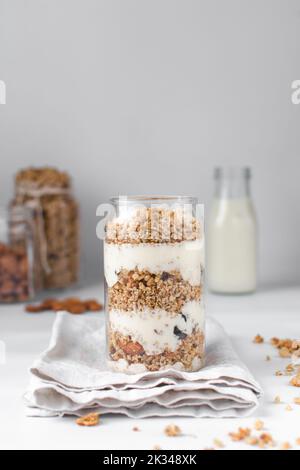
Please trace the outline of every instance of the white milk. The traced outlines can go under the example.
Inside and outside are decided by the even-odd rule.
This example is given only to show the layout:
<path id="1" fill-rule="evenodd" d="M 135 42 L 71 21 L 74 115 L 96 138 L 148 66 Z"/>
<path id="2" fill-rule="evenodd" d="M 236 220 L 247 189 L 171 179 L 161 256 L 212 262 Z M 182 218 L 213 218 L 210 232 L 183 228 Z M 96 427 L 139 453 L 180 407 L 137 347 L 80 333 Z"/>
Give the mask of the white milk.
<path id="1" fill-rule="evenodd" d="M 209 222 L 208 231 L 208 246 L 207 273 L 209 286 L 212 291 L 222 293 L 242 293 L 253 292 L 256 287 L 256 222 L 254 210 L 249 196 L 240 198 L 217 198 L 214 200 Z"/>

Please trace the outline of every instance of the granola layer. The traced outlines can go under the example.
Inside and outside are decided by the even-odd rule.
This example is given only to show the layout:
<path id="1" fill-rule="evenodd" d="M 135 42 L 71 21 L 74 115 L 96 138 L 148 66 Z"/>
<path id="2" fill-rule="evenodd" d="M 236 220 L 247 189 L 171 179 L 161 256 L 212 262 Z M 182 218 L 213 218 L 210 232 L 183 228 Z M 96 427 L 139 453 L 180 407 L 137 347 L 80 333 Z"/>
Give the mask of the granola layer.
<path id="1" fill-rule="evenodd" d="M 162 353 L 166 349 L 174 352 L 177 348 L 181 340 L 192 334 L 193 331 L 199 329 L 204 330 L 204 307 L 202 302 L 191 301 L 193 302 L 188 302 L 184 305 L 180 314 L 174 315 L 162 309 L 155 310 L 145 309 L 141 311 L 134 311 L 126 312 L 118 310 L 110 310 L 109 315 L 108 326 L 111 331 L 116 331 L 120 334 L 131 337 L 132 341 L 140 343 L 144 349 L 145 353 L 150 355 Z"/>
<path id="2" fill-rule="evenodd" d="M 142 310 L 146 308 L 153 310 L 162 309 L 175 315 L 180 313 L 185 303 L 192 301 L 200 301 L 201 295 L 201 285 L 193 286 L 183 279 L 179 271 L 174 271 L 168 272 L 166 271 L 156 274 L 147 271 L 131 270 L 129 271 L 124 269 L 118 275 L 118 282 L 112 287 L 108 287 L 108 311 L 112 309 L 125 311 Z"/>
<path id="3" fill-rule="evenodd" d="M 109 355 L 111 360 L 115 362 L 114 367 L 121 371 L 130 371 L 130 367 L 133 372 L 138 371 L 130 366 L 135 365 L 141 365 L 140 370 L 156 371 L 164 368 L 173 367 L 181 368 L 188 371 L 197 370 L 200 368 L 203 362 L 204 350 L 204 336 L 202 330 L 194 330 L 192 334 L 188 336 L 180 342 L 177 348 L 174 352 L 167 349 L 163 352 L 159 354 L 151 355 L 146 354 L 142 345 L 137 342 L 133 342 L 130 336 L 124 336 L 116 332 L 109 331 Z"/>
<path id="4" fill-rule="evenodd" d="M 196 218 L 181 209 L 172 210 L 159 207 L 155 207 L 149 208 L 142 207 L 135 208 L 128 214 L 127 218 L 116 218 L 109 222 L 106 227 L 106 243 L 126 244 L 129 243 L 134 244 L 147 243 L 176 243 L 184 241 L 200 239 L 201 235 L 200 225 Z"/>

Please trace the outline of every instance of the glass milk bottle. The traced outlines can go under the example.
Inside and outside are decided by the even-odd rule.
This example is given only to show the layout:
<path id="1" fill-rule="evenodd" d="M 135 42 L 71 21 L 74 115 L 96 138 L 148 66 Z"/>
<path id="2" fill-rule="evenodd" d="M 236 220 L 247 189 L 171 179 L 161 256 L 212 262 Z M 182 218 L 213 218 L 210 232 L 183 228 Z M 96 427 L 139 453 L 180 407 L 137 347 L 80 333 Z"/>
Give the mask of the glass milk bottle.
<path id="1" fill-rule="evenodd" d="M 217 293 L 234 294 L 250 293 L 255 291 L 257 274 L 256 257 L 256 218 L 250 194 L 250 168 L 215 168 L 215 194 L 208 224 L 208 244 L 207 269 L 208 283 L 211 290 Z"/>

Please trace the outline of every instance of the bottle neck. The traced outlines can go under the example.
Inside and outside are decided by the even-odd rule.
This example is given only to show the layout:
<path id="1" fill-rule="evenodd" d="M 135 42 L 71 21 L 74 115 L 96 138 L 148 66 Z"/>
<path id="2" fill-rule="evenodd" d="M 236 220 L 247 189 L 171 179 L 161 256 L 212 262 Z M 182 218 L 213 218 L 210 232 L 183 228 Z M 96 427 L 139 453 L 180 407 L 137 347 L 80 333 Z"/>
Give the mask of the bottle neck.
<path id="1" fill-rule="evenodd" d="M 245 168 L 231 168 L 227 169 L 219 168 L 215 172 L 215 198 L 220 199 L 242 199 L 251 197 L 250 186 L 250 173 L 249 169 Z"/>

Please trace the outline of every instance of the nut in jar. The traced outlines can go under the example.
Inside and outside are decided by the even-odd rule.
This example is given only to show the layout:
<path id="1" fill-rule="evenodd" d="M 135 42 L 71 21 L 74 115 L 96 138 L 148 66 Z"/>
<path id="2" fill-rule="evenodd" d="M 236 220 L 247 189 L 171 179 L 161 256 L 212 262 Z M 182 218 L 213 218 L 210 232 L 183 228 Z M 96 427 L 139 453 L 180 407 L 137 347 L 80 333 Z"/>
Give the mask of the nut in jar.
<path id="1" fill-rule="evenodd" d="M 9 215 L 2 209 L 0 219 L 0 302 L 10 303 L 11 302 L 23 302 L 32 298 L 34 294 L 34 284 L 32 260 L 32 242 L 26 221 L 25 215 L 22 211 L 15 212 Z"/>

